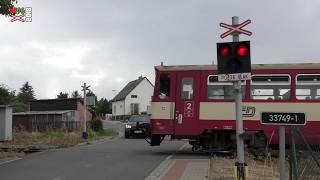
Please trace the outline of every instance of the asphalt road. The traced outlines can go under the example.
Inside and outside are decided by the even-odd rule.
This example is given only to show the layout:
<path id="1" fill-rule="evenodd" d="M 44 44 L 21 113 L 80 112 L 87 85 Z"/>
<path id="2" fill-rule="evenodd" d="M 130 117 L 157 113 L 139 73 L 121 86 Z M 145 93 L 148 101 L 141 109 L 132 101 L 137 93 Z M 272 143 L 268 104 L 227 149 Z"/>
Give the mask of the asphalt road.
<path id="1" fill-rule="evenodd" d="M 120 137 L 105 141 L 89 145 L 81 146 L 65 149 L 54 150 L 28 155 L 21 159 L 0 165 L 0 180 L 70 180 L 101 180 L 124 180 L 128 179 L 133 180 L 142 180 L 148 176 L 165 158 L 177 152 L 179 148 L 185 144 L 185 141 L 171 141 L 165 140 L 159 147 L 150 147 L 144 139 L 123 139 L 123 124 L 119 123 L 114 123 L 104 122 L 104 128 L 115 128 L 121 131 Z M 188 151 L 181 155 L 184 156 L 188 155 Z"/>

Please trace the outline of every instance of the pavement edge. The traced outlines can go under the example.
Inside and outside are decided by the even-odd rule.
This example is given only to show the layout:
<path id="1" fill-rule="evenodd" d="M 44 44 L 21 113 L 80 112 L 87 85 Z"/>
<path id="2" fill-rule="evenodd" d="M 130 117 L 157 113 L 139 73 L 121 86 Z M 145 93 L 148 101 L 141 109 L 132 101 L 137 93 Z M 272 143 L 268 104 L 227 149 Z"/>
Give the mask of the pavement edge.
<path id="1" fill-rule="evenodd" d="M 172 158 L 172 155 L 170 155 L 166 157 L 165 160 L 162 161 L 158 167 L 151 172 L 149 176 L 144 179 L 146 180 L 159 180 L 162 176 L 166 175 L 165 174 L 171 166 L 173 161 L 171 158 Z"/>
<path id="2" fill-rule="evenodd" d="M 188 144 L 187 142 L 181 146 L 178 150 L 171 155 L 167 156 L 160 164 L 160 165 L 153 170 L 145 179 L 146 180 L 160 180 L 167 172 L 171 167 L 173 165 L 173 161 L 174 161 L 172 158 L 174 154 L 184 149 Z"/>

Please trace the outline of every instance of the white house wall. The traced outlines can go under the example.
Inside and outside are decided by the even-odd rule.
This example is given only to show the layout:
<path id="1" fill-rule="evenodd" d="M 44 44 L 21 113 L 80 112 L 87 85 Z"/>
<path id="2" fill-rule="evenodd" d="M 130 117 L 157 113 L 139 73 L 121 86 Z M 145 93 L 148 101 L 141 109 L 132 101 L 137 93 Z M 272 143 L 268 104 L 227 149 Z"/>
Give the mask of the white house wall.
<path id="1" fill-rule="evenodd" d="M 146 112 L 147 110 L 147 106 L 150 106 L 151 102 L 151 97 L 153 94 L 153 87 L 145 77 L 144 80 L 139 83 L 139 85 L 134 88 L 127 96 L 125 100 L 126 108 L 125 106 L 126 115 L 130 115 L 131 113 L 131 103 L 138 103 L 139 105 L 139 114 L 142 112 Z M 137 95 L 137 98 L 131 98 L 131 95 Z"/>
<path id="2" fill-rule="evenodd" d="M 112 102 L 112 115 L 115 116 L 124 115 L 124 109 L 125 111 L 124 106 L 125 108 L 124 104 L 124 101 L 115 101 L 117 102 Z"/>

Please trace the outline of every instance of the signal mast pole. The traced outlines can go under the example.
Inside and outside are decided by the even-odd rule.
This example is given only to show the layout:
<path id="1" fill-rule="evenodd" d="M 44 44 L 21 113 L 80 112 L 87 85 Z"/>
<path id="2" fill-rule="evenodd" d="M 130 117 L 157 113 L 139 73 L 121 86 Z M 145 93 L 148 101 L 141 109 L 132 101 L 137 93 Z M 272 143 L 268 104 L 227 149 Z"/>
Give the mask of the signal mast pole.
<path id="1" fill-rule="evenodd" d="M 239 80 L 233 82 L 235 93 L 234 92 L 235 98 L 236 119 L 236 133 L 237 153 L 237 160 L 236 164 L 237 168 L 237 172 L 236 176 L 238 180 L 245 180 L 246 176 L 245 168 L 244 151 L 244 147 L 243 132 L 244 134 L 243 127 L 242 106 L 242 99 L 241 84 L 241 80 Z M 233 15 L 232 20 L 232 25 L 238 25 L 239 23 L 239 17 Z M 239 42 L 239 33 L 237 32 L 232 33 L 233 38 L 233 42 Z"/>
<path id="2" fill-rule="evenodd" d="M 83 113 L 84 118 L 83 125 L 83 130 L 82 137 L 85 141 L 86 140 L 88 139 L 87 126 L 86 118 L 87 116 L 87 111 L 86 98 L 87 100 L 86 95 L 86 91 L 90 89 L 88 88 L 91 86 L 87 86 L 85 82 L 83 86 L 80 87 L 84 88 L 81 90 L 84 91 L 84 97 L 83 101 L 84 105 L 84 113 L 83 111 L 84 115 Z"/>

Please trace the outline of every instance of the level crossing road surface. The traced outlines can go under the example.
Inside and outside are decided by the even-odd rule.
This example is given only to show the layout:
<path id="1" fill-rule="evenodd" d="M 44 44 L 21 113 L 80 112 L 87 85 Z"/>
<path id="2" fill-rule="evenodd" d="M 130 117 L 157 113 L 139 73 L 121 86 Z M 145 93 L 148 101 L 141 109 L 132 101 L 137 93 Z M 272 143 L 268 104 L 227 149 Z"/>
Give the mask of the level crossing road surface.
<path id="1" fill-rule="evenodd" d="M 172 175 L 168 167 L 165 172 L 161 167 L 170 161 L 171 166 L 175 167 L 175 159 L 208 159 L 206 155 L 192 154 L 190 148 L 186 148 L 187 141 L 175 141 L 165 140 L 160 146 L 154 147 L 150 147 L 148 143 L 143 139 L 125 139 L 123 136 L 124 124 L 119 122 L 104 122 L 104 128 L 116 128 L 121 132 L 119 137 L 92 144 L 63 149 L 51 150 L 43 152 L 31 154 L 19 159 L 13 161 L 0 163 L 0 179 L 3 180 L 76 180 L 124 180 L 128 179 L 133 180 L 154 179 L 159 179 L 155 176 L 178 176 L 175 174 Z M 184 164 L 181 161 L 179 165 Z"/>

